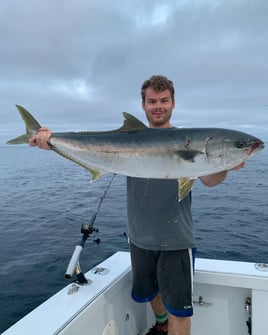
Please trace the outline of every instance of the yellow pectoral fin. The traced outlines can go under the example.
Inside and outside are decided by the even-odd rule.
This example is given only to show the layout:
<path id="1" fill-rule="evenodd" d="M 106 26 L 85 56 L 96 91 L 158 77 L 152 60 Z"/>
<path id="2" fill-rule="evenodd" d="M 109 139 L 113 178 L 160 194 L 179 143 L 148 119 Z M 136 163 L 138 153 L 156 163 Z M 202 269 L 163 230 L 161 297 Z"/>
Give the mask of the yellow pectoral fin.
<path id="1" fill-rule="evenodd" d="M 195 181 L 195 179 L 193 178 L 189 179 L 189 178 L 178 179 L 178 200 L 181 201 L 186 197 L 191 190 L 193 185 Z"/>

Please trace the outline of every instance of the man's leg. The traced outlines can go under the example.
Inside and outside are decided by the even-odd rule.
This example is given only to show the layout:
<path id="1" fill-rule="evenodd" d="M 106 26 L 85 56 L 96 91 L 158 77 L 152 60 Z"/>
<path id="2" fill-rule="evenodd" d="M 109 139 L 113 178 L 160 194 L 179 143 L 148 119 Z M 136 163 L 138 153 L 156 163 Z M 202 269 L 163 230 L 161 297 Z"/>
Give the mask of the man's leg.
<path id="1" fill-rule="evenodd" d="M 168 327 L 168 335 L 190 335 L 191 319 L 191 315 L 193 314 L 192 299 L 193 279 L 193 275 L 194 253 L 192 249 L 187 249 L 178 251 L 162 252 L 158 262 L 158 276 L 157 274 L 161 295 L 165 301 L 165 305 L 162 303 L 166 307 L 169 312 Z"/>
<path id="2" fill-rule="evenodd" d="M 159 315 L 166 315 L 167 313 L 167 311 L 162 302 L 162 300 L 160 294 L 158 294 L 151 302 L 151 304 L 154 314 Z"/>
<path id="3" fill-rule="evenodd" d="M 190 317 L 178 317 L 173 315 L 169 315 L 168 324 L 168 335 L 190 335 L 191 319 Z"/>
<path id="4" fill-rule="evenodd" d="M 161 331 L 161 334 L 166 333 L 164 334 L 168 334 L 168 314 L 166 309 L 164 305 L 163 304 L 160 294 L 158 294 L 150 303 L 155 316 L 156 322 L 156 324 L 150 329 L 148 334 L 155 334 L 155 331 Z M 153 333 L 152 331 L 153 329 Z"/>
<path id="5" fill-rule="evenodd" d="M 168 320 L 168 335 L 190 335 L 191 318 L 189 317 L 178 317 L 170 314 Z M 167 311 L 162 302 L 162 300 L 160 294 L 158 294 L 151 302 L 151 304 L 153 311 L 155 315 L 166 315 Z"/>

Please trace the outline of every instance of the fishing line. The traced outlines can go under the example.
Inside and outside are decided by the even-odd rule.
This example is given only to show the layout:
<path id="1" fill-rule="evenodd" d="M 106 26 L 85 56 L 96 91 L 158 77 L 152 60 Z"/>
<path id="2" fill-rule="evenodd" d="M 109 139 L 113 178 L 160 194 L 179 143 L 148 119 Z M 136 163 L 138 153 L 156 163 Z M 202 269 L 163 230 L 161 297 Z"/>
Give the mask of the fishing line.
<path id="1" fill-rule="evenodd" d="M 85 234 L 84 238 L 88 238 L 90 234 L 94 232 L 98 232 L 98 229 L 97 229 L 93 227 L 96 219 L 98 215 L 102 204 L 106 196 L 108 191 L 110 188 L 115 176 L 115 174 L 113 174 L 104 191 L 102 196 L 101 196 L 95 212 L 91 217 L 89 220 L 89 224 L 82 224 L 81 233 Z M 100 243 L 100 239 L 94 239 L 94 243 L 95 241 L 98 245 Z M 87 236 L 85 235 L 86 233 L 87 235 Z"/>
<path id="2" fill-rule="evenodd" d="M 98 205 L 94 216 L 95 216 L 95 218 L 92 224 L 93 225 L 98 214 L 102 204 L 113 181 L 115 176 L 115 174 L 113 174 L 109 182 L 106 187 L 106 189 L 105 189 L 103 194 L 102 197 L 101 197 Z"/>

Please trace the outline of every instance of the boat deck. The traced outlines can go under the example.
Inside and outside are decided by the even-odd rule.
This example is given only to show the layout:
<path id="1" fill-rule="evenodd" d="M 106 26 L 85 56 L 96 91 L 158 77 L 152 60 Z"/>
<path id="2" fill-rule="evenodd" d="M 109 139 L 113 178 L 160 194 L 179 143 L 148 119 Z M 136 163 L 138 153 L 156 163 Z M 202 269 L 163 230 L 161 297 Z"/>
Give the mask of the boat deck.
<path id="1" fill-rule="evenodd" d="M 39 335 L 59 334 L 70 335 L 84 334 L 101 335 L 131 335 L 144 334 L 154 321 L 149 304 L 137 304 L 130 299 L 131 277 L 131 269 L 129 252 L 118 252 L 85 274 L 90 283 L 85 285 L 69 284 L 6 331 L 2 335 L 40 334 Z M 259 271 L 253 263 L 236 262 L 201 259 L 197 259 L 194 288 L 195 312 L 192 324 L 192 335 L 241 335 L 248 334 L 247 322 L 247 315 L 245 311 L 245 303 L 248 298 L 252 301 L 252 335 L 265 335 L 266 304 L 268 300 L 268 273 L 264 265 Z"/>

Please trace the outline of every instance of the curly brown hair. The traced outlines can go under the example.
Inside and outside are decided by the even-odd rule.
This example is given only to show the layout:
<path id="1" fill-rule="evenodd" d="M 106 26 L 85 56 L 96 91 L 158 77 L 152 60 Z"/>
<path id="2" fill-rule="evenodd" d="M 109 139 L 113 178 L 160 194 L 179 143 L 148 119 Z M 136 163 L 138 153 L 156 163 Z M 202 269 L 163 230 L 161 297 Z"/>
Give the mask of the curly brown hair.
<path id="1" fill-rule="evenodd" d="M 143 103 L 145 100 L 145 93 L 146 89 L 150 87 L 157 92 L 163 91 L 165 90 L 169 90 L 171 94 L 172 101 L 174 101 L 175 90 L 173 84 L 173 82 L 166 77 L 161 75 L 154 75 L 149 78 L 150 79 L 145 80 L 141 87 L 141 91 L 142 101 Z"/>

